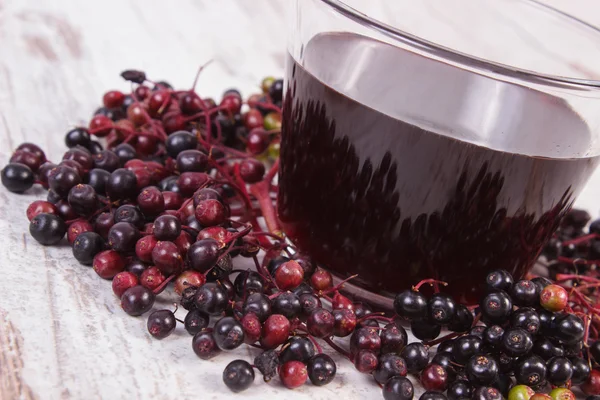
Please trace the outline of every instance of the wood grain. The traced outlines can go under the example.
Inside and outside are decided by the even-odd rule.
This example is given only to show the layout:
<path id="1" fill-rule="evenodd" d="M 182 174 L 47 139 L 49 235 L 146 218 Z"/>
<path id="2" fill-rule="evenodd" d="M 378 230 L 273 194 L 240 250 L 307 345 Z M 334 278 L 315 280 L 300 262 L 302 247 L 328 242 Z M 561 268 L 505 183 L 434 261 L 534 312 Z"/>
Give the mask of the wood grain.
<path id="1" fill-rule="evenodd" d="M 64 151 L 63 136 L 70 126 L 85 123 L 108 88 L 127 89 L 128 85 L 117 76 L 123 68 L 140 68 L 156 79 L 167 79 L 180 87 L 190 85 L 197 67 L 211 59 L 215 62 L 201 77 L 198 90 L 205 95 L 218 97 L 227 87 L 237 87 L 246 95 L 254 92 L 264 74 L 282 75 L 285 55 L 286 25 L 284 18 L 285 0 L 188 0 L 164 1 L 114 0 L 94 1 L 60 0 L 0 0 L 0 164 L 5 164 L 16 146 L 25 140 L 40 143 L 50 159 L 58 159 Z M 89 268 L 77 265 L 67 244 L 50 248 L 40 246 L 29 237 L 25 210 L 28 203 L 45 195 L 38 188 L 22 196 L 13 195 L 0 187 L 0 294 L 0 399 L 220 399 L 230 395 L 221 382 L 221 373 L 226 363 L 236 358 L 250 359 L 255 353 L 254 349 L 244 348 L 209 361 L 200 361 L 191 350 L 191 338 L 180 326 L 171 337 L 162 341 L 150 340 L 145 329 L 145 319 L 125 316 L 110 289 L 110 282 L 103 281 Z M 244 394 L 244 398 L 330 399 L 342 396 L 347 399 L 379 398 L 380 390 L 369 377 L 356 373 L 348 362 L 333 354 L 339 366 L 336 382 L 322 389 L 307 385 L 295 391 L 284 391 L 276 380 L 267 385 L 257 378 L 255 385 Z M 596 174 L 579 203 L 597 212 L 600 175 Z M 156 308 L 170 307 L 175 297 L 160 300 Z M 577 2 L 577 10 L 589 16 L 583 4 L 591 5 L 593 0 Z M 553 0 L 559 7 L 571 4 L 565 0 Z"/>

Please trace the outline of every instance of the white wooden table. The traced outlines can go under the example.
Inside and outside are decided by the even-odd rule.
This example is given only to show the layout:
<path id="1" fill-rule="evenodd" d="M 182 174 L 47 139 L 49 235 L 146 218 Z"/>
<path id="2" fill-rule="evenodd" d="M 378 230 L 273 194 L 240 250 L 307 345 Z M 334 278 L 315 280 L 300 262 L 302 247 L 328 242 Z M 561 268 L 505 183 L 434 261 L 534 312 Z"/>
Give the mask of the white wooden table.
<path id="1" fill-rule="evenodd" d="M 128 85 L 117 75 L 125 68 L 143 69 L 154 79 L 167 79 L 180 88 L 190 85 L 198 65 L 212 59 L 215 63 L 200 77 L 199 92 L 217 98 L 224 89 L 237 86 L 246 95 L 254 92 L 263 75 L 282 75 L 285 51 L 286 29 L 284 18 L 285 0 L 144 0 L 52 0 L 0 0 L 0 165 L 6 164 L 13 148 L 25 140 L 41 144 L 50 159 L 59 159 L 64 151 L 63 136 L 70 126 L 86 122 L 108 88 L 127 89 Z M 29 237 L 25 209 L 30 201 L 46 196 L 41 189 L 20 197 L 0 189 L 0 399 L 185 399 L 189 398 L 218 399 L 232 395 L 221 382 L 223 367 L 233 359 L 254 357 L 246 346 L 233 353 L 225 353 L 210 361 L 199 360 L 191 349 L 191 338 L 180 326 L 172 336 L 162 341 L 151 340 L 145 329 L 146 319 L 128 317 L 121 309 L 107 282 L 99 279 L 92 269 L 80 265 L 73 259 L 69 246 L 43 248 Z M 308 384 L 291 392 L 283 388 L 276 379 L 267 385 L 257 376 L 254 386 L 239 397 L 261 399 L 277 396 L 281 399 L 380 398 L 380 390 L 368 376 L 357 373 L 349 363 L 336 356 L 339 374 L 330 386 L 318 388 Z M 593 0 L 552 0 L 550 3 L 579 15 L 600 26 L 600 6 Z M 581 196 L 579 204 L 599 214 L 600 170 Z M 157 307 L 169 307 L 167 299 Z"/>

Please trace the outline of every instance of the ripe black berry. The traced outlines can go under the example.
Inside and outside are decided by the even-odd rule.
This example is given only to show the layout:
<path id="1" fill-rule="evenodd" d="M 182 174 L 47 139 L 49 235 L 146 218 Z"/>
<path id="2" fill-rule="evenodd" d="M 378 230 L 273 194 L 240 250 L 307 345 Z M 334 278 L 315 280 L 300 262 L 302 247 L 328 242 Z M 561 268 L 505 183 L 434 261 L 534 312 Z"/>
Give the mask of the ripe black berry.
<path id="1" fill-rule="evenodd" d="M 264 289 L 264 283 L 263 279 L 256 271 L 247 270 L 239 273 L 236 278 L 234 282 L 234 286 L 236 295 L 242 298 L 244 298 L 249 295 L 257 292 L 262 293 Z"/>
<path id="2" fill-rule="evenodd" d="M 501 324 L 507 320 L 512 310 L 512 303 L 511 299 L 506 292 L 498 290 L 487 294 L 480 303 L 482 313 L 484 321 L 497 324 Z"/>
<path id="3" fill-rule="evenodd" d="M 244 315 L 251 313 L 255 314 L 262 323 L 271 315 L 271 302 L 267 296 L 261 293 L 253 293 L 248 296 L 244 302 L 242 311 Z"/>
<path id="4" fill-rule="evenodd" d="M 251 365 L 246 360 L 234 360 L 227 365 L 223 372 L 223 380 L 226 386 L 232 391 L 237 393 L 245 390 L 251 386 L 255 377 L 254 371 Z"/>
<path id="5" fill-rule="evenodd" d="M 169 310 L 158 310 L 151 313 L 148 318 L 147 324 L 147 328 L 149 332 L 154 338 L 158 339 L 162 339 L 168 336 L 172 333 L 176 326 L 175 314 Z"/>
<path id="6" fill-rule="evenodd" d="M 325 354 L 317 354 L 309 359 L 307 365 L 308 375 L 313 385 L 318 386 L 328 385 L 335 377 L 337 368 L 335 363 L 331 357 Z"/>
<path id="7" fill-rule="evenodd" d="M 457 380 L 450 384 L 447 390 L 447 394 L 448 400 L 455 400 L 470 399 L 472 392 L 472 387 L 467 381 L 463 380 Z"/>
<path id="8" fill-rule="evenodd" d="M 537 312 L 533 308 L 527 307 L 522 307 L 516 310 L 511 314 L 510 323 L 513 328 L 523 328 L 532 335 L 536 335 L 540 329 L 541 324 L 539 316 Z"/>
<path id="9" fill-rule="evenodd" d="M 545 382 L 546 376 L 546 366 L 544 360 L 538 356 L 532 355 L 520 361 L 514 370 L 515 376 L 517 383 L 535 387 Z"/>
<path id="10" fill-rule="evenodd" d="M 454 344 L 452 353 L 454 358 L 456 362 L 462 365 L 466 364 L 468 360 L 475 355 L 479 353 L 482 345 L 482 339 L 476 336 L 472 335 L 465 335 L 454 340 Z"/>
<path id="11" fill-rule="evenodd" d="M 531 336 L 528 332 L 521 328 L 511 328 L 506 330 L 503 337 L 502 346 L 504 351 L 509 355 L 518 357 L 527 354 L 531 350 L 533 346 L 533 342 Z"/>
<path id="12" fill-rule="evenodd" d="M 425 391 L 419 398 L 419 400 L 447 400 L 447 398 L 443 393 L 435 391 Z"/>
<path id="13" fill-rule="evenodd" d="M 407 290 L 400 293 L 395 297 L 394 304 L 394 309 L 399 316 L 410 318 L 423 318 L 427 316 L 427 298 L 419 292 L 411 290 Z"/>
<path id="14" fill-rule="evenodd" d="M 104 250 L 105 243 L 101 236 L 94 232 L 83 232 L 76 237 L 72 249 L 74 257 L 82 264 L 87 265 L 91 265 L 95 256 L 99 253 Z"/>
<path id="15" fill-rule="evenodd" d="M 213 336 L 218 347 L 222 350 L 232 350 L 240 346 L 244 341 L 244 332 L 242 326 L 235 318 L 227 316 L 222 318 L 216 322 L 213 331 Z"/>
<path id="16" fill-rule="evenodd" d="M 426 341 L 432 340 L 438 337 L 441 331 L 441 325 L 431 322 L 425 319 L 413 319 L 411 322 L 411 333 L 418 339 Z"/>
<path id="17" fill-rule="evenodd" d="M 391 353 L 382 355 L 379 359 L 379 363 L 376 369 L 373 373 L 373 376 L 379 384 L 385 384 L 390 377 L 394 376 L 406 376 L 407 372 L 407 368 L 406 363 L 403 358 L 398 355 Z"/>
<path id="18" fill-rule="evenodd" d="M 456 314 L 456 304 L 450 296 L 442 293 L 436 293 L 428 300 L 428 318 L 430 321 L 439 325 L 446 325 L 452 321 Z"/>
<path id="19" fill-rule="evenodd" d="M 555 386 L 560 386 L 564 384 L 572 378 L 573 372 L 573 366 L 569 359 L 565 357 L 554 357 L 546 362 L 546 366 L 547 370 L 546 376 L 549 383 Z"/>
<path id="20" fill-rule="evenodd" d="M 295 336 L 290 338 L 282 347 L 279 357 L 281 365 L 289 361 L 300 361 L 304 363 L 307 363 L 309 359 L 315 355 L 315 349 L 313 344 L 310 339 L 303 337 L 299 337 Z"/>
<path id="21" fill-rule="evenodd" d="M 489 273 L 486 277 L 486 284 L 489 289 L 496 289 L 500 290 L 507 291 L 511 288 L 513 284 L 513 280 L 512 275 L 505 270 L 496 270 Z"/>
<path id="22" fill-rule="evenodd" d="M 511 287 L 510 294 L 515 305 L 520 306 L 531 306 L 537 304 L 539 301 L 539 294 L 537 286 L 529 280 L 520 280 Z"/>
<path id="23" fill-rule="evenodd" d="M 480 386 L 489 385 L 495 381 L 499 373 L 497 362 L 493 357 L 485 355 L 475 355 L 466 363 L 466 372 L 470 383 Z"/>
<path id="24" fill-rule="evenodd" d="M 65 235 L 67 228 L 66 224 L 60 217 L 53 214 L 45 213 L 36 215 L 31 221 L 29 228 L 30 233 L 35 240 L 44 245 L 53 245 L 59 242 Z"/>
<path id="25" fill-rule="evenodd" d="M 2 183 L 10 192 L 21 193 L 32 187 L 34 183 L 34 175 L 32 170 L 26 165 L 18 163 L 11 163 L 2 168 L 1 177 Z"/>
<path id="26" fill-rule="evenodd" d="M 209 282 L 198 288 L 194 297 L 194 304 L 199 311 L 212 315 L 220 315 L 226 308 L 228 304 L 228 297 L 226 291 L 219 285 L 213 282 Z"/>
<path id="27" fill-rule="evenodd" d="M 417 373 L 427 366 L 429 358 L 428 354 L 428 350 L 423 344 L 415 342 L 407 345 L 402 351 L 401 356 L 405 361 L 408 372 L 413 373 Z"/>
<path id="28" fill-rule="evenodd" d="M 584 336 L 585 330 L 583 321 L 578 316 L 571 314 L 564 314 L 560 315 L 557 315 L 552 322 L 551 327 L 551 332 L 552 336 L 566 344 L 574 344 L 582 340 Z"/>
<path id="29" fill-rule="evenodd" d="M 151 309 L 154 303 L 155 297 L 154 293 L 149 289 L 143 286 L 139 285 L 126 290 L 121 297 L 121 306 L 126 313 L 133 316 L 138 316 L 143 314 Z"/>
<path id="30" fill-rule="evenodd" d="M 394 323 L 390 323 L 384 327 L 384 329 L 380 332 L 381 344 L 381 354 L 391 353 L 400 354 L 402 350 L 406 345 L 408 341 L 408 337 L 405 329 L 401 325 Z"/>
<path id="31" fill-rule="evenodd" d="M 575 357 L 570 359 L 572 366 L 572 374 L 571 381 L 573 385 L 579 385 L 587 380 L 591 372 L 590 367 L 586 359 Z"/>
<path id="32" fill-rule="evenodd" d="M 503 396 L 499 390 L 493 387 L 487 387 L 483 386 L 477 388 L 473 391 L 471 399 L 474 400 L 502 400 Z"/>
<path id="33" fill-rule="evenodd" d="M 384 400 L 412 400 L 414 396 L 414 388 L 410 380 L 404 377 L 400 376 L 394 376 L 388 380 L 383 387 L 382 391 Z"/>
<path id="34" fill-rule="evenodd" d="M 493 325 L 485 329 L 483 336 L 483 343 L 491 346 L 495 348 L 501 346 L 502 340 L 504 334 L 504 330 L 501 326 L 497 325 Z"/>
<path id="35" fill-rule="evenodd" d="M 184 326 L 186 330 L 189 334 L 194 335 L 201 331 L 208 326 L 210 317 L 206 314 L 197 310 L 193 309 L 187 313 L 184 322 Z"/>
<path id="36" fill-rule="evenodd" d="M 285 316 L 290 319 L 296 316 L 300 313 L 302 307 L 299 299 L 297 295 L 291 292 L 284 292 L 279 295 L 272 300 L 272 307 L 274 313 L 281 314 Z"/>
<path id="37" fill-rule="evenodd" d="M 221 352 L 217 345 L 212 333 L 204 330 L 194 335 L 192 342 L 192 347 L 197 356 L 205 360 L 211 359 Z"/>
<path id="38" fill-rule="evenodd" d="M 450 322 L 448 325 L 448 330 L 455 332 L 464 332 L 468 331 L 471 327 L 473 323 L 474 318 L 472 313 L 465 305 L 459 304 L 456 307 L 456 314 L 454 318 Z"/>

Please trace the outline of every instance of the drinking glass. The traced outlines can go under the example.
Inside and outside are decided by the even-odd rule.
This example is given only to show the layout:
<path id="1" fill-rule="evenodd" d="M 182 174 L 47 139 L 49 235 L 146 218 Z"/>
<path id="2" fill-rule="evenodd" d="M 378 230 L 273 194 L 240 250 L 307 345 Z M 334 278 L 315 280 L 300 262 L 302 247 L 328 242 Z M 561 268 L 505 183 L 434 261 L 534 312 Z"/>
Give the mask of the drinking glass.
<path id="1" fill-rule="evenodd" d="M 359 274 L 344 286 L 352 295 L 389 309 L 394 294 L 427 278 L 448 283 L 438 287 L 466 303 L 476 301 L 486 274 L 497 268 L 507 269 L 517 279 L 525 275 L 598 164 L 600 151 L 600 30 L 534 0 L 481 1 L 477 0 L 293 0 L 290 15 L 289 38 L 283 111 L 278 212 L 285 231 L 298 248 L 340 279 Z"/>

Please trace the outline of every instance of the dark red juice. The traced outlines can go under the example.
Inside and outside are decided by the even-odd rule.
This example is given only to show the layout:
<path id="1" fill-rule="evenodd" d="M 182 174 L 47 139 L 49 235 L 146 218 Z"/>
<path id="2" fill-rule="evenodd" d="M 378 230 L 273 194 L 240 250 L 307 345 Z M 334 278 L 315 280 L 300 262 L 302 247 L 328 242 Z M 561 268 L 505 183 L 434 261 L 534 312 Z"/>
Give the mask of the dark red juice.
<path id="1" fill-rule="evenodd" d="M 449 283 L 444 290 L 466 301 L 474 301 L 486 274 L 493 269 L 505 268 L 519 278 L 529 269 L 599 161 L 597 157 L 552 157 L 553 140 L 559 145 L 584 147 L 590 135 L 577 117 L 566 105 L 557 103 L 549 96 L 515 90 L 513 97 L 500 100 L 520 99 L 523 110 L 513 112 L 515 120 L 504 132 L 507 151 L 500 149 L 504 144 L 467 131 L 468 118 L 432 111 L 441 122 L 428 123 L 409 111 L 405 117 L 378 110 L 377 99 L 405 99 L 405 104 L 414 104 L 405 97 L 416 96 L 405 85 L 389 80 L 393 77 L 380 74 L 369 81 L 357 81 L 345 86 L 331 76 L 339 73 L 323 55 L 323 48 L 340 48 L 354 37 L 336 34 L 321 42 L 313 43 L 313 72 L 311 68 L 310 42 L 306 50 L 304 68 L 290 56 L 287 63 L 287 87 L 284 104 L 278 212 L 287 234 L 297 245 L 340 278 L 358 274 L 354 284 L 373 293 L 388 297 L 426 278 L 435 278 Z M 545 134 L 532 141 L 523 137 L 551 122 L 552 117 L 570 129 L 557 135 Z M 369 105 L 357 100 L 358 94 L 371 91 L 376 93 L 367 96 Z M 414 100 L 415 111 L 421 110 L 427 103 L 417 96 Z M 377 55 L 381 44 L 367 43 L 370 52 Z M 421 62 L 420 56 L 403 55 L 408 63 Z M 542 149 L 549 156 L 528 155 L 531 149 Z M 482 137 L 490 141 L 492 148 L 481 145 Z M 444 83 L 440 83 L 440 96 L 446 96 Z M 329 64 L 319 71 L 319 64 L 325 62 Z M 325 84 L 330 77 L 335 84 Z M 510 118 L 510 113 L 498 118 Z M 460 101 L 448 100 L 451 105 Z"/>

